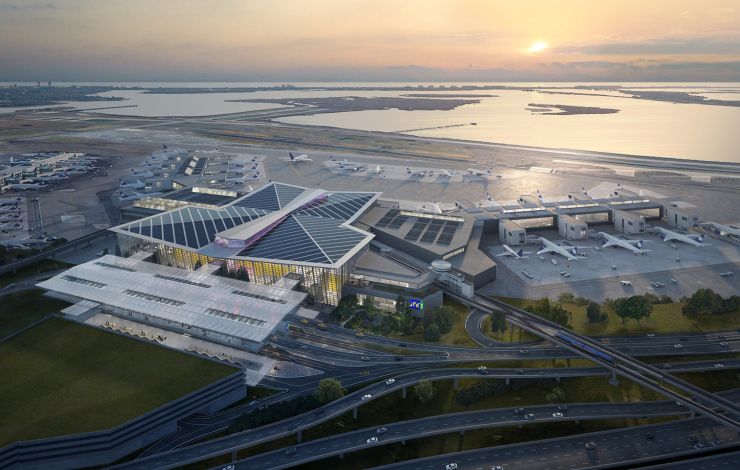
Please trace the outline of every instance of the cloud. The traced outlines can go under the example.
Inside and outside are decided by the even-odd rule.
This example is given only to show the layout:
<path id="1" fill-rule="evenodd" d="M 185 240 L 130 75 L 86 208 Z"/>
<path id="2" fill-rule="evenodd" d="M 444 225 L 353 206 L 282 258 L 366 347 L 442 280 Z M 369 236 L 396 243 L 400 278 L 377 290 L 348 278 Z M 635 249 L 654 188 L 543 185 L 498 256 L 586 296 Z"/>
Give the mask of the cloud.
<path id="1" fill-rule="evenodd" d="M 666 38 L 632 43 L 611 43 L 587 45 L 574 45 L 552 48 L 552 52 L 568 54 L 604 55 L 693 55 L 697 54 L 720 55 L 740 55 L 740 39 L 723 40 L 714 38 Z"/>
<path id="2" fill-rule="evenodd" d="M 24 1 L 20 2 L 0 2 L 0 11 L 12 11 L 35 10 L 57 10 L 57 5 L 51 2 L 35 3 Z"/>

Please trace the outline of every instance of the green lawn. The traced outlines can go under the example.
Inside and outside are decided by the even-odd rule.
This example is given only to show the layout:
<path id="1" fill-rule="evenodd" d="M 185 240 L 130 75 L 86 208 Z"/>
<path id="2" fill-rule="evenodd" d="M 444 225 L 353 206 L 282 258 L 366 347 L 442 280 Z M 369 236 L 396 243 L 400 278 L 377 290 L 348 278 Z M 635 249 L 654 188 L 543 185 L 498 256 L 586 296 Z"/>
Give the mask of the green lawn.
<path id="1" fill-rule="evenodd" d="M 3 424 L 0 428 L 0 447 L 18 440 L 28 440 L 105 429 L 124 422 L 235 372 L 234 368 L 82 325 L 77 323 L 54 317 L 0 344 L 0 414 Z"/>
<path id="2" fill-rule="evenodd" d="M 27 326 L 42 318 L 48 314 L 53 313 L 65 308 L 70 305 L 69 303 L 42 295 L 43 289 L 32 289 L 5 295 L 0 300 L 0 339 L 4 338 L 14 332 L 18 331 Z"/>
<path id="3" fill-rule="evenodd" d="M 684 303 L 658 304 L 653 306 L 653 310 L 649 318 L 641 320 L 639 326 L 635 320 L 628 320 L 623 324 L 620 318 L 612 312 L 608 312 L 608 319 L 598 323 L 589 323 L 585 313 L 585 306 L 581 306 L 571 303 L 561 303 L 563 307 L 571 313 L 571 323 L 574 331 L 591 336 L 655 332 L 659 333 L 702 332 L 720 331 L 740 328 L 740 311 L 731 312 L 723 314 L 705 315 L 695 319 L 689 319 L 681 313 Z M 516 307 L 524 308 L 536 302 L 536 300 L 504 298 L 500 299 Z"/>
<path id="4" fill-rule="evenodd" d="M 36 263 L 19 269 L 14 273 L 4 274 L 0 280 L 0 286 L 4 286 L 22 280 L 27 277 L 46 272 L 69 268 L 73 266 L 73 264 L 68 263 L 51 259 L 45 259 Z"/>
<path id="5" fill-rule="evenodd" d="M 483 318 L 481 325 L 481 331 L 487 336 L 495 340 L 505 342 L 532 342 L 540 340 L 538 336 L 514 326 L 507 322 L 505 330 L 502 332 L 492 332 L 490 329 L 490 315 Z"/>
<path id="6" fill-rule="evenodd" d="M 461 346 L 475 348 L 480 348 L 479 344 L 472 340 L 465 330 L 465 321 L 469 313 L 469 308 L 458 302 L 448 299 L 444 299 L 444 305 L 451 308 L 455 311 L 454 323 L 451 331 L 445 334 L 441 335 L 440 341 L 432 344 L 436 344 L 454 346 Z M 413 334 L 409 335 L 389 334 L 388 336 L 394 338 L 411 342 L 423 343 L 427 343 L 423 336 L 423 328 L 420 324 L 416 329 Z"/>

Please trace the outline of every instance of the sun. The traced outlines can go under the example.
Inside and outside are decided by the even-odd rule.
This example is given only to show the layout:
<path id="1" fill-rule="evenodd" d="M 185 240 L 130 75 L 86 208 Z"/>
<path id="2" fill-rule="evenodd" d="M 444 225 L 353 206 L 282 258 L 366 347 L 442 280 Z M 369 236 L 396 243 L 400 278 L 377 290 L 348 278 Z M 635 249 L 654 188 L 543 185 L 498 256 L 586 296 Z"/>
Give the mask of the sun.
<path id="1" fill-rule="evenodd" d="M 531 45 L 527 51 L 527 52 L 532 53 L 538 53 L 543 51 L 549 48 L 549 44 L 547 42 L 541 41 L 536 41 Z"/>

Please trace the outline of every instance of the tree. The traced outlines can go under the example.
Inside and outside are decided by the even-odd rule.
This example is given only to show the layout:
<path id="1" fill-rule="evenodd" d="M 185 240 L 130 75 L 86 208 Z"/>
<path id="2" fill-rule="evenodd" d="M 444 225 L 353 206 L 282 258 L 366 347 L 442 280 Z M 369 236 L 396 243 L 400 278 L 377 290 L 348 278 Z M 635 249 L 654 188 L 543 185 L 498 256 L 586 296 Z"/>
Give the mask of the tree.
<path id="1" fill-rule="evenodd" d="M 425 329 L 430 325 L 436 323 L 436 309 L 425 309 L 422 315 L 422 319 L 423 325 Z"/>
<path id="2" fill-rule="evenodd" d="M 711 289 L 705 288 L 697 290 L 688 300 L 681 312 L 686 316 L 694 316 L 706 314 L 722 313 L 726 311 L 725 299 Z M 734 304 L 732 296 L 727 303 Z M 737 308 L 735 304 L 734 306 L 733 310 Z"/>
<path id="3" fill-rule="evenodd" d="M 562 307 L 559 303 L 553 304 L 546 297 L 539 300 L 533 305 L 527 307 L 526 310 L 543 318 L 549 320 L 567 328 L 570 328 L 570 313 Z"/>
<path id="4" fill-rule="evenodd" d="M 490 315 L 491 324 L 490 327 L 492 333 L 500 332 L 504 332 L 506 329 L 506 319 L 505 315 L 502 311 L 494 310 Z"/>
<path id="5" fill-rule="evenodd" d="M 439 326 L 435 323 L 433 323 L 428 326 L 424 328 L 424 340 L 431 342 L 438 342 L 441 336 Z"/>
<path id="6" fill-rule="evenodd" d="M 594 302 L 590 302 L 586 309 L 586 314 L 589 322 L 593 323 L 597 323 L 602 321 L 606 319 L 606 314 L 602 312 L 599 304 Z"/>
<path id="7" fill-rule="evenodd" d="M 631 318 L 636 320 L 639 326 L 641 319 L 650 316 L 653 306 L 649 299 L 643 296 L 638 295 L 627 298 L 618 299 L 614 301 L 615 312 L 622 320 L 623 324 L 625 323 L 626 319 Z"/>
<path id="8" fill-rule="evenodd" d="M 565 396 L 566 398 L 565 391 L 560 387 L 554 387 L 550 393 L 546 394 L 545 398 L 548 403 L 554 403 L 561 402 L 565 401 Z"/>
<path id="9" fill-rule="evenodd" d="M 436 309 L 435 316 L 435 322 L 439 328 L 441 334 L 449 333 L 452 329 L 454 324 L 454 318 L 455 314 L 453 310 L 449 307 L 441 306 Z"/>
<path id="10" fill-rule="evenodd" d="M 330 378 L 320 380 L 316 394 L 315 393 L 316 398 L 320 403 L 325 404 L 336 400 L 344 396 L 346 392 L 339 380 Z"/>
<path id="11" fill-rule="evenodd" d="M 414 386 L 414 391 L 416 395 L 423 404 L 432 400 L 436 394 L 436 389 L 433 385 L 431 381 L 427 380 L 422 380 Z"/>
<path id="12" fill-rule="evenodd" d="M 401 293 L 396 300 L 395 307 L 395 311 L 397 315 L 402 316 L 408 315 L 408 305 L 405 297 Z"/>

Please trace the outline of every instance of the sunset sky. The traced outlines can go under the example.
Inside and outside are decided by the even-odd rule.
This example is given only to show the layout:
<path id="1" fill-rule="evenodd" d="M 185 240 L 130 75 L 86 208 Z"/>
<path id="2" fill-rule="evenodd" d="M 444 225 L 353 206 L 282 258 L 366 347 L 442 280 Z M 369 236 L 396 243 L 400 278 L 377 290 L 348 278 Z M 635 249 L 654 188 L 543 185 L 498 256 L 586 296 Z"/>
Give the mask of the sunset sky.
<path id="1" fill-rule="evenodd" d="M 301 0 L 0 0 L 0 81 L 72 80 L 263 81 L 378 81 L 424 80 L 461 81 L 619 80 L 740 81 L 740 0 L 559 0 L 555 1 L 499 0 L 477 1 Z"/>

